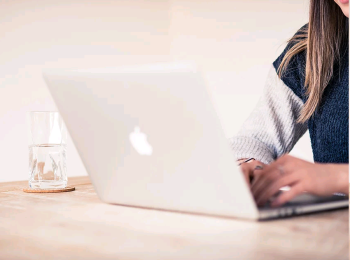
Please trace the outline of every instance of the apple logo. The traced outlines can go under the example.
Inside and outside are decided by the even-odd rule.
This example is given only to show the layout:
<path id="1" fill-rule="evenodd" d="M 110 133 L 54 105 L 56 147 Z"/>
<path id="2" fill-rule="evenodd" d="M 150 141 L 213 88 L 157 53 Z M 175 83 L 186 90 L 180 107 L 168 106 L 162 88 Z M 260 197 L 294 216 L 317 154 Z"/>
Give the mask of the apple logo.
<path id="1" fill-rule="evenodd" d="M 141 155 L 145 155 L 149 156 L 152 155 L 153 151 L 153 150 L 152 146 L 148 143 L 146 134 L 141 132 L 140 129 L 141 128 L 137 126 L 133 129 L 135 130 L 129 134 L 129 138 L 132 145 L 137 152 Z"/>

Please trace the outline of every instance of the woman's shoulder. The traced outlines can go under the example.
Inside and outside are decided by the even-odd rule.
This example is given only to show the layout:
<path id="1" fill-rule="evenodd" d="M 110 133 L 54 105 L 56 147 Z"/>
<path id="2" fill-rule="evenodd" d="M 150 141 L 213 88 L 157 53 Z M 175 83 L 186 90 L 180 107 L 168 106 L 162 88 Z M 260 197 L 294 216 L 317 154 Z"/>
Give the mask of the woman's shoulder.
<path id="1" fill-rule="evenodd" d="M 307 39 L 308 27 L 308 23 L 304 25 L 299 29 L 297 31 L 291 38 L 288 42 L 284 50 L 274 62 L 274 66 L 277 67 L 280 65 L 283 59 L 287 53 L 297 47 L 298 43 Z M 297 61 L 302 62 L 302 61 L 306 62 L 306 49 L 302 51 L 297 53 L 291 60 L 291 65 L 293 65 L 292 61 L 296 62 Z"/>
<path id="2" fill-rule="evenodd" d="M 287 58 L 291 57 L 286 67 L 281 76 L 281 80 L 298 96 L 303 100 L 305 99 L 304 91 L 303 91 L 305 79 L 306 55 L 306 46 L 303 47 L 301 43 L 305 43 L 307 38 L 308 24 L 305 24 L 295 33 L 293 37 L 289 40 L 287 45 L 283 51 L 273 63 L 275 69 L 277 74 L 279 74 L 280 67 Z"/>

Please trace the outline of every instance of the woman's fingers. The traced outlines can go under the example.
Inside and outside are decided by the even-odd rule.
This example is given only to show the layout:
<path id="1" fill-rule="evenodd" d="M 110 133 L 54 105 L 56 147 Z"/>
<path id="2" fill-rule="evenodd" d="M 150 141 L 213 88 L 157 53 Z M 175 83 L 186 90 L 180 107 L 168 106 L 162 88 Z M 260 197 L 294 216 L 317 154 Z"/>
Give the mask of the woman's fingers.
<path id="1" fill-rule="evenodd" d="M 259 206 L 263 205 L 274 195 L 280 190 L 280 188 L 287 186 L 292 186 L 296 184 L 300 179 L 298 172 L 296 172 L 291 174 L 283 176 L 262 189 L 255 197 L 256 202 Z"/>
<path id="2" fill-rule="evenodd" d="M 246 181 L 249 186 L 250 186 L 250 177 L 249 179 L 251 169 L 250 168 L 248 165 L 249 164 L 242 164 L 240 167 Z"/>
<path id="3" fill-rule="evenodd" d="M 280 194 L 271 204 L 272 207 L 276 207 L 280 206 L 284 204 L 298 195 L 304 192 L 303 184 L 300 182 L 291 187 L 292 188 L 288 191 L 285 191 Z"/>
<path id="4" fill-rule="evenodd" d="M 247 163 L 243 163 L 240 167 L 246 181 L 249 187 L 251 186 L 251 179 L 254 178 L 254 171 L 255 171 L 257 166 L 264 167 L 265 165 L 259 161 L 254 161 Z"/>
<path id="5" fill-rule="evenodd" d="M 290 171 L 288 165 L 289 165 L 288 161 L 294 157 L 292 157 L 287 155 L 279 158 L 278 160 L 267 166 L 262 170 L 256 173 L 255 177 L 256 177 L 252 185 L 251 189 L 254 196 L 254 197 L 258 197 L 266 188 L 280 178 L 290 174 L 290 173 L 294 171 Z"/>
<path id="6" fill-rule="evenodd" d="M 279 171 L 273 168 L 271 168 L 267 167 L 266 169 L 262 170 L 258 173 L 255 176 L 255 178 L 252 184 L 252 185 L 251 189 L 254 197 L 256 197 L 272 183 L 276 181 L 277 179 L 281 177 Z"/>

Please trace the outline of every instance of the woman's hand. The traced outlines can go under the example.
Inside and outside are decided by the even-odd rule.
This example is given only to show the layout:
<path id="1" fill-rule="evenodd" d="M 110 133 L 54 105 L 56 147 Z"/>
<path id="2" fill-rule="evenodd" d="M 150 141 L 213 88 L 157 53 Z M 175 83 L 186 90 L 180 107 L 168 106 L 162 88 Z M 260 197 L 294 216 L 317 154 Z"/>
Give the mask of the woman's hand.
<path id="1" fill-rule="evenodd" d="M 251 182 L 250 180 L 254 178 L 254 172 L 260 170 L 264 167 L 267 166 L 261 162 L 256 160 L 253 160 L 246 163 L 242 163 L 241 165 L 241 170 L 244 175 L 246 181 L 249 187 L 251 186 Z M 241 162 L 245 161 L 243 160 L 241 160 Z"/>
<path id="2" fill-rule="evenodd" d="M 284 155 L 269 165 L 267 165 L 261 170 L 254 173 L 255 177 L 251 187 L 252 192 L 256 202 L 259 206 L 263 205 L 284 186 L 290 186 L 290 190 L 282 193 L 271 203 L 271 206 L 280 206 L 305 191 L 315 195 L 324 196 L 329 196 L 336 192 L 339 192 L 348 194 L 349 190 L 349 168 L 348 164 L 331 164 L 311 163 L 294 157 L 289 155 Z"/>

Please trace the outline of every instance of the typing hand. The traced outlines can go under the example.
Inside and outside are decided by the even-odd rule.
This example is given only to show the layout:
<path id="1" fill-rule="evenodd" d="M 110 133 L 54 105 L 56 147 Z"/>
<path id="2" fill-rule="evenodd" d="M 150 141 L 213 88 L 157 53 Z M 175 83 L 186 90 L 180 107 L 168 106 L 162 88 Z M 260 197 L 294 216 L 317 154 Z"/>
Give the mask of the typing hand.
<path id="1" fill-rule="evenodd" d="M 289 155 L 284 155 L 269 165 L 265 165 L 262 170 L 256 171 L 254 173 L 254 179 L 251 188 L 252 192 L 258 206 L 264 205 L 273 196 L 277 194 L 282 187 L 286 186 L 290 186 L 290 190 L 277 195 L 271 204 L 271 206 L 279 206 L 287 202 L 296 196 L 306 191 L 312 194 L 320 196 L 329 196 L 336 192 L 348 193 L 349 185 L 349 168 L 348 164 L 331 164 L 311 163 Z M 253 166 L 248 165 L 244 165 L 246 174 L 251 174 Z"/>
<path id="2" fill-rule="evenodd" d="M 243 173 L 246 181 L 249 187 L 251 187 L 251 184 L 254 178 L 254 176 L 255 172 L 260 170 L 264 168 L 266 165 L 259 161 L 255 160 L 254 160 L 244 163 L 242 163 L 244 160 L 240 160 L 240 161 L 242 164 L 240 165 L 242 173 Z"/>

